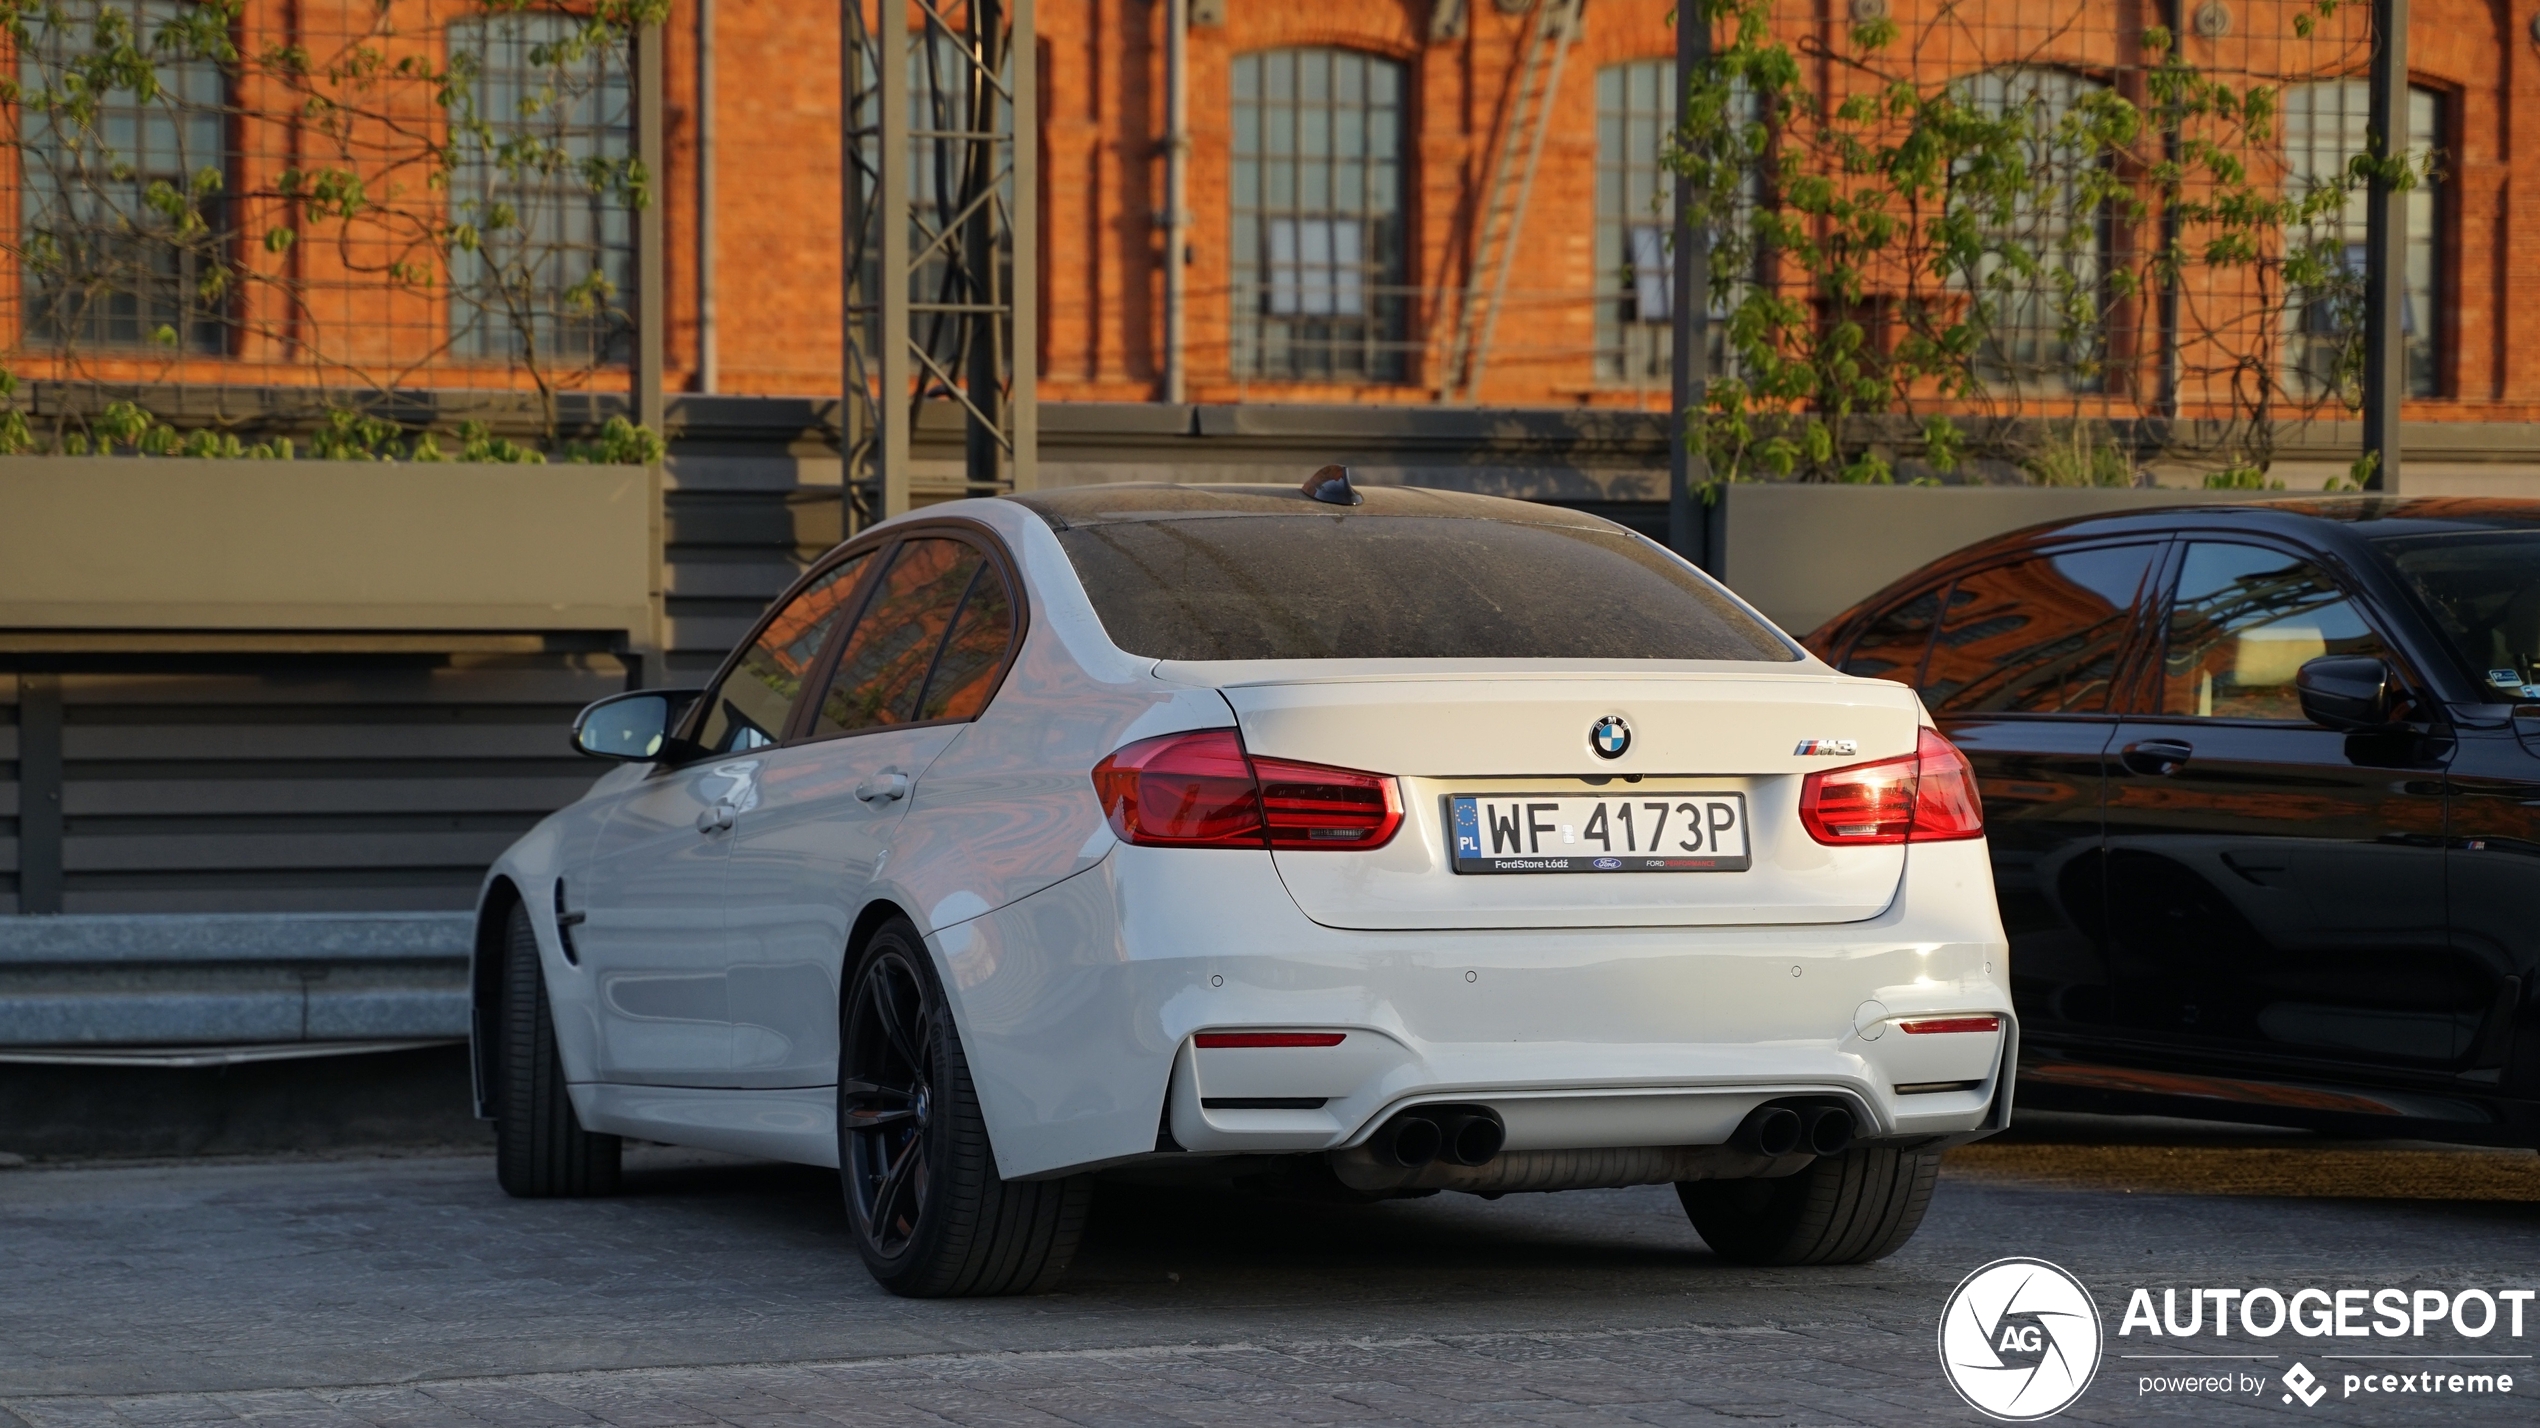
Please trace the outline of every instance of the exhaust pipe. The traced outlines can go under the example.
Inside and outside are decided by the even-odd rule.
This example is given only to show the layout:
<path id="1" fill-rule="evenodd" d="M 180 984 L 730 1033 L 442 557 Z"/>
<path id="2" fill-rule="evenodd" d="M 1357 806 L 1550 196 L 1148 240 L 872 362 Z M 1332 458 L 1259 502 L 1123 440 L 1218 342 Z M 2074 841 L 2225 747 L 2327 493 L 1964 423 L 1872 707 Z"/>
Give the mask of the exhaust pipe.
<path id="1" fill-rule="evenodd" d="M 1494 1159 L 1504 1146 L 1506 1137 L 1504 1125 L 1496 1114 L 1485 1108 L 1450 1111 L 1441 1118 L 1441 1158 L 1459 1166 L 1478 1167 Z"/>
<path id="2" fill-rule="evenodd" d="M 1843 1153 L 1851 1144 L 1855 1129 L 1853 1117 L 1845 1107 L 1820 1105 L 1808 1109 L 1807 1146 L 1817 1156 L 1833 1156 Z"/>
<path id="3" fill-rule="evenodd" d="M 1733 1139 L 1738 1147 L 1751 1153 L 1776 1158 L 1798 1151 L 1807 1130 L 1799 1114 L 1788 1106 L 1767 1104 L 1752 1111 L 1740 1126 Z"/>
<path id="4" fill-rule="evenodd" d="M 1383 1125 L 1369 1143 L 1370 1148 L 1381 1161 L 1404 1168 L 1415 1169 L 1426 1166 L 1438 1156 L 1446 1141 L 1441 1127 L 1436 1121 L 1415 1112 L 1404 1112 Z"/>

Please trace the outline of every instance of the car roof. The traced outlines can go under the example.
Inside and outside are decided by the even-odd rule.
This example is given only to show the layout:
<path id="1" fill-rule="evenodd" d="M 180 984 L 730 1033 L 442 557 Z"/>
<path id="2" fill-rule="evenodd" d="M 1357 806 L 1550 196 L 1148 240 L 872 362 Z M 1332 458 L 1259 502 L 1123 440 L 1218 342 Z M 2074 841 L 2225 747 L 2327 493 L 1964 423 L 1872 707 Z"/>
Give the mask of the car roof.
<path id="1" fill-rule="evenodd" d="M 1613 531 L 1619 528 L 1599 517 L 1559 507 L 1512 499 L 1416 487 L 1364 485 L 1355 488 L 1363 504 L 1347 506 L 1316 500 L 1299 487 L 1267 484 L 1195 484 L 1140 482 L 1044 489 L 1004 497 L 1034 511 L 1055 530 L 1108 523 L 1165 521 L 1234 516 L 1330 516 L 1348 518 L 1419 517 L 1468 519 Z"/>
<path id="2" fill-rule="evenodd" d="M 2128 535 L 2167 535 L 2186 530 L 2267 532 L 2326 545 L 2399 536 L 2463 531 L 2540 530 L 2540 500 L 2482 497 L 2416 497 L 2364 495 L 2189 504 L 2070 518 L 2023 528 L 1970 546 L 1931 563 L 1931 567 L 2052 541 Z"/>

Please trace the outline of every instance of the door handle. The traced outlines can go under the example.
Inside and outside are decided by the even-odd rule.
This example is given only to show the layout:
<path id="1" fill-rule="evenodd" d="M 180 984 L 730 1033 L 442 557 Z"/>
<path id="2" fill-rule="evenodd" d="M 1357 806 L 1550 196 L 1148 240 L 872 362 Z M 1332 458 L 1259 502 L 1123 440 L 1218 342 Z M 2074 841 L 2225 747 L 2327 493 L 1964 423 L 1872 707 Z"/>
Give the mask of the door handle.
<path id="1" fill-rule="evenodd" d="M 2179 740 L 2155 739 L 2130 744 L 2122 750 L 2120 758 L 2124 766 L 2134 772 L 2154 776 L 2166 776 L 2174 774 L 2189 761 L 2193 753 L 2192 745 Z"/>
<path id="2" fill-rule="evenodd" d="M 856 786 L 856 795 L 861 801 L 887 803 L 904 797 L 909 792 L 910 782 L 906 775 L 898 772 L 882 772 L 867 777 Z"/>
<path id="3" fill-rule="evenodd" d="M 696 823 L 697 832 L 706 835 L 729 831 L 735 826 L 736 811 L 731 804 L 719 802 L 699 814 Z"/>

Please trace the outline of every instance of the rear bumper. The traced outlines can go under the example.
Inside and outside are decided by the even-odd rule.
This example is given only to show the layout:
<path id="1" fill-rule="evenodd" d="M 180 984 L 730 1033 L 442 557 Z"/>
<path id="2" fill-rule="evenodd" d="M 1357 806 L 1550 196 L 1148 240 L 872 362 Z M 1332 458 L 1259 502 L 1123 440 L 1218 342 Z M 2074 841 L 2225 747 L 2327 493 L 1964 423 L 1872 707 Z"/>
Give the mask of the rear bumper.
<path id="1" fill-rule="evenodd" d="M 1864 922 L 1796 927 L 1347 931 L 1318 925 L 1299 913 L 1265 856 L 1121 847 L 1095 869 L 997 911 L 932 936 L 1004 1176 L 1017 1179 L 1119 1162 L 1172 1146 L 1197 1154 L 1309 1153 L 1353 1146 L 1401 1107 L 1430 1102 L 1487 1103 L 1507 1121 L 1511 1150 L 1719 1144 L 1754 1105 L 1783 1096 L 1837 1097 L 1854 1106 L 1863 1137 L 1891 1141 L 1970 1138 L 2006 1123 L 2016 1032 L 1984 844 L 1916 845 L 1894 905 Z M 1197 1033 L 1245 1028 L 1342 1032 L 1331 1048 L 1198 1049 Z M 1910 1035 L 1899 1023 L 1953 1014 L 1999 1017 L 1995 1032 Z"/>

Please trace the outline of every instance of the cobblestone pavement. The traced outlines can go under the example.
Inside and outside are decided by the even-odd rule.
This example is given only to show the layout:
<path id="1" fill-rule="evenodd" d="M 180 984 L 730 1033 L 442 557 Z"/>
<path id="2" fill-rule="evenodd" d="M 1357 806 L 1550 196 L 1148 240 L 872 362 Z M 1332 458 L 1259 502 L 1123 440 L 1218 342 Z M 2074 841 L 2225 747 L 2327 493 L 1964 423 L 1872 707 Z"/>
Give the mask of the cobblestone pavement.
<path id="1" fill-rule="evenodd" d="M 1979 1423 L 1940 1377 L 1933 1338 L 1941 1304 L 1962 1275 L 2003 1254 L 2035 1254 L 2065 1265 L 2092 1287 L 2112 1335 L 2130 1286 L 2529 1287 L 2540 1284 L 2540 1204 L 2528 1199 L 2347 1198 L 2181 1192 L 2176 1174 L 2137 1194 L 2101 1152 L 2061 1179 L 2053 1154 L 2026 1152 L 2006 1169 L 1952 1168 L 1920 1235 L 1890 1261 L 1857 1269 L 1756 1271 L 1723 1266 L 1704 1250 L 1666 1189 L 1329 1206 L 1211 1193 L 1110 1190 L 1063 1293 L 1031 1300 L 918 1303 L 882 1295 L 853 1259 L 829 1174 L 653 1150 L 634 1157 L 629 1194 L 602 1202 L 511 1202 L 478 1156 L 37 1169 L 0 1173 L 0 1428 L 829 1428 L 833 1425 L 1379 1425 L 1402 1424 Z M 2230 1399 L 2140 1396 L 2139 1339 L 2113 1338 L 2095 1386 L 2060 1422 L 2533 1422 L 2540 1362 L 2518 1359 L 2511 1398 L 2331 1396 L 2308 1410 L 2269 1391 Z M 2297 1351 L 2250 1367 L 2277 1374 L 2301 1351 L 2333 1385 L 2345 1370 L 2317 1350 L 2525 1353 L 2540 1342 L 2538 1311 L 2521 1339 L 2239 1345 Z"/>

